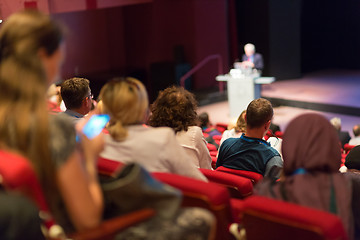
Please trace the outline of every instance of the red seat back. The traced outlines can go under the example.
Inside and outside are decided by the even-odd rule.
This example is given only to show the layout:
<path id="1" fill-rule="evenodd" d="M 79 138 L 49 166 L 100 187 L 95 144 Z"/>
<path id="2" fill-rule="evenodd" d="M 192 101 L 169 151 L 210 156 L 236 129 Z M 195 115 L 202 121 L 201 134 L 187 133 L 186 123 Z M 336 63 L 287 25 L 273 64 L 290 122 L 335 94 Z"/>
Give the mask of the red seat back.
<path id="1" fill-rule="evenodd" d="M 224 167 L 225 166 L 221 166 L 217 168 L 216 167 L 216 171 L 226 172 L 229 173 L 240 176 L 247 178 L 248 178 L 255 184 L 263 178 L 263 177 L 261 174 L 254 172 L 242 170 L 233 169 Z"/>
<path id="2" fill-rule="evenodd" d="M 163 173 L 155 172 L 157 173 L 152 173 L 154 177 L 162 182 L 174 187 L 182 191 L 183 195 L 183 206 L 200 207 L 207 209 L 212 212 L 215 216 L 217 220 L 217 228 L 216 239 L 230 239 L 230 234 L 228 230 L 229 225 L 234 221 L 231 211 L 230 206 L 230 197 L 227 189 L 214 183 L 209 182 L 205 182 L 179 175 L 168 173 Z"/>
<path id="3" fill-rule="evenodd" d="M 111 176 L 125 165 L 122 163 L 118 161 L 107 159 L 99 156 L 97 164 L 98 172 L 103 175 L 110 176 Z"/>
<path id="4" fill-rule="evenodd" d="M 245 228 L 247 240 L 261 239 L 274 240 L 284 239 L 301 240 L 307 239 L 316 240 L 344 240 L 348 239 L 340 219 L 335 215 L 322 211 L 286 202 L 258 196 L 253 196 L 244 200 L 243 224 Z"/>
<path id="5" fill-rule="evenodd" d="M 356 146 L 357 145 L 351 145 L 347 143 L 345 144 L 344 145 L 343 149 L 346 154 Z"/>
<path id="6" fill-rule="evenodd" d="M 49 209 L 43 192 L 40 183 L 34 170 L 30 162 L 25 158 L 19 155 L 12 153 L 4 151 L 0 151 L 0 174 L 2 178 L 2 183 L 7 190 L 16 191 L 20 192 L 34 201 L 37 205 L 40 210 L 44 213 L 46 213 L 41 216 L 49 216 L 44 222 L 47 228 L 49 228 L 54 225 L 54 221 L 51 217 Z"/>
<path id="7" fill-rule="evenodd" d="M 244 198 L 249 196 L 252 195 L 253 191 L 253 185 L 250 179 L 224 172 L 211 170 L 209 169 L 199 169 L 208 179 L 211 182 L 213 182 L 224 186 L 228 188 L 232 197 L 240 198 Z"/>

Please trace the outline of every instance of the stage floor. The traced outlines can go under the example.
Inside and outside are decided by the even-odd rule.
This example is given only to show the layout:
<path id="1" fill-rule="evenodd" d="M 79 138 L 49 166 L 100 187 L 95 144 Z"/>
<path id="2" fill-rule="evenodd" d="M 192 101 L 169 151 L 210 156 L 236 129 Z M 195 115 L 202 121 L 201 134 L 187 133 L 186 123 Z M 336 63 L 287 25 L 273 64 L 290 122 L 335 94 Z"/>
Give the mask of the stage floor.
<path id="1" fill-rule="evenodd" d="M 352 137 L 352 127 L 360 122 L 360 71 L 348 71 L 338 70 L 316 72 L 306 75 L 302 78 L 296 79 L 277 81 L 269 85 L 262 86 L 262 96 L 270 100 L 273 104 L 275 113 L 273 122 L 280 126 L 284 131 L 289 121 L 298 115 L 307 112 L 317 112 L 323 115 L 328 119 L 335 117 L 340 117 L 342 121 L 342 125 L 343 130 L 348 130 Z M 199 107 L 199 112 L 208 112 L 213 123 L 222 122 L 230 122 L 228 101 L 223 101 L 206 105 Z"/>

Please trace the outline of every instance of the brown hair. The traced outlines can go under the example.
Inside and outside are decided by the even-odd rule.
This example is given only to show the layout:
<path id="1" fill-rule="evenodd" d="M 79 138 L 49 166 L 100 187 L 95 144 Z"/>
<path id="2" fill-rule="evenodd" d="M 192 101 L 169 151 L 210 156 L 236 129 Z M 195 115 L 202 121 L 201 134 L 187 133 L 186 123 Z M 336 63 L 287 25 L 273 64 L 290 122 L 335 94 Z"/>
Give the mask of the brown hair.
<path id="1" fill-rule="evenodd" d="M 187 131 L 189 126 L 197 126 L 199 122 L 196 110 L 197 108 L 197 103 L 193 94 L 181 87 L 172 86 L 160 92 L 157 98 L 151 107 L 152 114 L 149 120 L 149 124 L 154 127 L 158 127 L 165 126 L 173 128 L 176 132 L 183 131 L 181 130 Z"/>
<path id="2" fill-rule="evenodd" d="M 256 128 L 261 126 L 273 118 L 273 109 L 271 103 L 267 100 L 263 98 L 259 98 L 252 101 L 248 106 L 246 112 L 246 123 L 249 128 Z"/>
<path id="3" fill-rule="evenodd" d="M 90 90 L 89 83 L 90 83 L 88 79 L 75 77 L 66 80 L 61 84 L 61 88 L 60 93 L 65 105 L 67 109 L 73 109 L 80 108 L 83 101 L 88 95 Z"/>
<path id="4" fill-rule="evenodd" d="M 126 78 L 117 78 L 105 84 L 100 92 L 101 108 L 100 108 L 102 112 L 110 115 L 110 121 L 107 128 L 110 134 L 115 140 L 120 141 L 124 140 L 127 135 L 127 131 L 124 127 L 128 125 L 142 123 L 145 119 L 148 108 L 148 97 L 147 92 L 143 84 L 135 78 L 128 77 Z"/>

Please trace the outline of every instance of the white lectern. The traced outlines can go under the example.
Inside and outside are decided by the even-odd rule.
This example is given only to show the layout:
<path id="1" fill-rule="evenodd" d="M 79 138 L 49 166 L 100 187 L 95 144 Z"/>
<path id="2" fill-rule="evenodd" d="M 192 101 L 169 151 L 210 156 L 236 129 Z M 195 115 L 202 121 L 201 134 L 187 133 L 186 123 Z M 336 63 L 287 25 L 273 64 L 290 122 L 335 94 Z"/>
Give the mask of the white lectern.
<path id="1" fill-rule="evenodd" d="M 237 69 L 232 69 L 229 74 L 216 76 L 216 81 L 226 81 L 227 85 L 228 99 L 230 111 L 230 118 L 237 118 L 244 109 L 245 111 L 249 103 L 253 100 L 261 97 L 261 84 L 269 84 L 275 81 L 275 77 L 261 77 L 257 74 L 247 75 L 241 74 L 241 71 L 237 71 Z"/>

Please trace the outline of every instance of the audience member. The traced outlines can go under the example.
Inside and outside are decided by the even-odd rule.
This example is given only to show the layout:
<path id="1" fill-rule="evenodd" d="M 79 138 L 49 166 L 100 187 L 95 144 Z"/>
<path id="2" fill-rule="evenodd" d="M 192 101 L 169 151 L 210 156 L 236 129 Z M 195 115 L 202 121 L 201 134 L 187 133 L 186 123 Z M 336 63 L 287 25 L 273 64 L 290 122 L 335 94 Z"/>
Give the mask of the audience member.
<path id="1" fill-rule="evenodd" d="M 220 141 L 220 146 L 226 139 L 231 138 L 237 138 L 241 136 L 246 130 L 246 125 L 245 116 L 246 110 L 244 110 L 239 116 L 236 122 L 236 125 L 232 128 L 224 131 L 222 135 L 222 137 Z"/>
<path id="2" fill-rule="evenodd" d="M 184 149 L 189 157 L 189 160 L 197 166 L 201 168 L 212 169 L 211 164 L 212 162 L 210 154 L 208 149 L 201 129 L 198 125 L 198 118 L 196 110 L 197 104 L 193 94 L 181 87 L 172 86 L 160 92 L 157 98 L 150 108 L 152 113 L 149 119 L 149 124 L 154 127 L 161 127 L 165 126 L 170 127 L 175 131 L 177 140 Z"/>
<path id="3" fill-rule="evenodd" d="M 341 161 L 341 153 L 337 133 L 328 121 L 322 116 L 318 114 L 311 113 L 300 116 L 291 121 L 287 127 L 283 136 L 283 144 L 282 148 L 284 159 L 284 177 L 278 182 L 269 179 L 265 179 L 257 185 L 256 193 L 277 199 L 280 199 L 301 205 L 314 208 L 332 213 L 337 215 L 341 218 L 345 228 L 349 234 L 350 239 L 352 239 L 351 193 L 349 183 L 345 177 L 338 171 Z"/>
<path id="4" fill-rule="evenodd" d="M 360 146 L 356 146 L 350 151 L 346 157 L 345 161 L 345 165 L 347 169 L 345 176 L 346 176 L 351 180 L 352 184 L 352 207 L 353 215 L 355 230 L 355 239 L 360 239 L 360 208 L 359 204 L 360 200 Z"/>
<path id="5" fill-rule="evenodd" d="M 253 100 L 248 106 L 245 115 L 246 127 L 246 131 L 242 134 L 240 138 L 230 138 L 224 141 L 220 147 L 216 167 L 223 166 L 229 168 L 250 171 L 256 172 L 268 177 L 277 178 L 280 176 L 280 172 L 283 163 L 279 153 L 275 149 L 271 147 L 269 143 L 263 140 L 263 139 L 269 128 L 273 115 L 273 109 L 271 104 L 268 100 L 261 98 Z"/>
<path id="6" fill-rule="evenodd" d="M 105 135 L 105 148 L 101 156 L 108 159 L 119 161 L 125 163 L 136 162 L 142 165 L 150 172 L 168 172 L 186 176 L 206 181 L 205 176 L 197 169 L 195 164 L 191 161 L 177 141 L 172 129 L 166 127 L 156 128 L 145 126 L 143 124 L 147 118 L 148 110 L 148 98 L 146 90 L 143 84 L 139 81 L 133 78 L 127 78 L 114 80 L 109 82 L 101 89 L 100 96 L 103 112 L 109 114 L 111 119 L 107 128 L 110 135 Z"/>
<path id="7" fill-rule="evenodd" d="M 46 92 L 47 87 L 59 78 L 60 67 L 64 56 L 63 32 L 61 27 L 48 16 L 33 10 L 26 10 L 12 15 L 3 23 L 0 32 L 0 122 L 0 140 L 2 150 L 17 152 L 28 158 L 33 164 L 38 175 L 51 211 L 56 221 L 67 231 L 81 230 L 97 226 L 100 222 L 102 217 L 103 201 L 102 194 L 97 178 L 95 158 L 103 145 L 101 136 L 90 141 L 78 131 L 81 140 L 77 147 L 75 143 L 75 131 L 74 126 L 57 114 L 49 116 L 47 111 Z"/>
<path id="8" fill-rule="evenodd" d="M 51 113 L 55 113 L 62 112 L 60 105 L 61 105 L 62 99 L 60 93 L 60 86 L 54 85 L 56 84 L 51 84 L 48 89 L 47 91 L 48 107 L 48 111 Z"/>
<path id="9" fill-rule="evenodd" d="M 92 96 L 89 84 L 89 79 L 75 77 L 65 80 L 61 85 L 61 96 L 67 109 L 64 113 L 72 118 L 75 123 L 89 113 L 92 108 L 92 100 L 93 96 Z"/>
<path id="10" fill-rule="evenodd" d="M 349 145 L 360 145 L 360 124 L 358 124 L 353 127 L 353 132 L 355 137 L 351 139 L 350 138 Z"/>
<path id="11" fill-rule="evenodd" d="M 341 123 L 341 119 L 337 117 L 335 117 L 331 119 L 330 122 L 334 127 L 337 131 L 339 140 L 340 140 L 341 146 L 342 147 L 347 143 L 348 143 L 351 138 L 349 134 L 349 132 L 345 131 L 341 131 L 341 127 L 342 127 Z"/>

